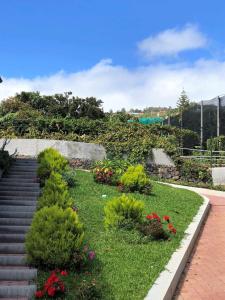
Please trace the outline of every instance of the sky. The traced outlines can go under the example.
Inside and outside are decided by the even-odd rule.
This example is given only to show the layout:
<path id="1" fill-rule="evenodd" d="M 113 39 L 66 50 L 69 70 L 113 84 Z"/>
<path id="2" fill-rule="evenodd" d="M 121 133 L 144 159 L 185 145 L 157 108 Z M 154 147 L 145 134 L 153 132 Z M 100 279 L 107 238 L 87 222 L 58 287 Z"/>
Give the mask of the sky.
<path id="1" fill-rule="evenodd" d="M 104 101 L 104 110 L 118 110 L 122 108 L 143 108 L 149 106 L 175 106 L 181 92 L 184 88 L 192 102 L 211 98 L 225 93 L 225 1 L 219 0 L 209 1 L 195 0 L 154 0 L 38 0 L 9 0 L 1 1 L 0 10 L 0 75 L 4 79 L 0 86 L 0 100 L 4 99 L 22 91 L 39 91 L 43 94 L 51 94 L 72 91 L 75 96 L 84 97 L 93 96 Z"/>

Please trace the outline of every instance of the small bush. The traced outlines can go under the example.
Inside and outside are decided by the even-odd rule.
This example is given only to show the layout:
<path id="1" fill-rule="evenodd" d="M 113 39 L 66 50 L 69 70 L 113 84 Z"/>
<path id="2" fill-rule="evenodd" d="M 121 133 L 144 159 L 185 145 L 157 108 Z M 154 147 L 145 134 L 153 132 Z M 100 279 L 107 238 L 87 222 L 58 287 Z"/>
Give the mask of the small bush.
<path id="1" fill-rule="evenodd" d="M 63 172 L 62 175 L 63 178 L 66 182 L 69 188 L 71 188 L 75 186 L 76 184 L 76 174 L 75 170 L 74 170 L 71 168 L 69 168 L 69 169 Z"/>
<path id="2" fill-rule="evenodd" d="M 34 265 L 42 267 L 55 268 L 65 267 L 69 265 L 74 253 L 80 250 L 84 234 L 82 225 L 79 221 L 77 213 L 68 207 L 65 211 L 57 206 L 53 206 L 51 207 L 46 207 L 37 212 L 34 217 L 31 227 L 26 237 L 26 249 L 29 262 Z"/>
<path id="3" fill-rule="evenodd" d="M 123 160 L 107 160 L 100 161 L 96 163 L 95 162 L 95 166 L 93 170 L 94 175 L 94 179 L 96 182 L 109 184 L 112 185 L 117 185 L 121 176 L 127 169 L 130 165 L 131 164 L 127 161 Z"/>
<path id="4" fill-rule="evenodd" d="M 212 181 L 212 177 L 210 169 L 208 165 L 205 165 L 194 161 L 190 159 L 188 160 L 184 160 L 179 163 L 179 168 L 181 176 L 181 180 L 182 179 L 186 181 L 196 182 L 211 183 Z"/>
<path id="5" fill-rule="evenodd" d="M 51 172 L 55 172 L 62 173 L 67 169 L 68 165 L 68 161 L 56 150 L 52 148 L 48 148 L 40 153 L 38 156 L 38 161 L 39 165 L 38 170 L 37 172 L 40 179 L 40 182 L 43 187 L 45 180 L 49 178 Z"/>
<path id="6" fill-rule="evenodd" d="M 136 166 L 130 166 L 125 173 L 121 176 L 120 181 L 120 189 L 123 191 L 129 192 L 133 192 L 137 191 L 144 194 L 150 194 L 152 189 L 152 185 L 150 180 L 147 176 L 142 165 L 138 165 Z"/>
<path id="7" fill-rule="evenodd" d="M 52 172 L 49 178 L 49 179 L 46 180 L 44 188 L 42 190 L 42 195 L 39 199 L 38 204 L 38 208 L 40 209 L 46 206 L 47 207 L 54 206 L 52 205 L 57 205 L 62 208 L 66 208 L 71 207 L 73 203 L 73 199 L 70 196 L 68 190 L 67 184 L 63 179 L 62 175 L 58 173 Z"/>
<path id="8" fill-rule="evenodd" d="M 170 217 L 165 215 L 162 219 L 161 217 L 155 213 L 151 213 L 153 214 L 148 214 L 146 217 L 146 221 L 138 225 L 138 228 L 143 235 L 147 237 L 149 237 L 156 240 L 163 239 L 167 239 L 176 234 L 176 230 L 173 225 L 170 221 Z"/>
<path id="9" fill-rule="evenodd" d="M 139 201 L 124 195 L 121 196 L 113 199 L 107 203 L 104 209 L 105 214 L 104 223 L 106 228 L 113 227 L 121 227 L 126 226 L 126 228 L 128 224 L 133 224 L 141 222 L 144 205 L 142 201 Z"/>

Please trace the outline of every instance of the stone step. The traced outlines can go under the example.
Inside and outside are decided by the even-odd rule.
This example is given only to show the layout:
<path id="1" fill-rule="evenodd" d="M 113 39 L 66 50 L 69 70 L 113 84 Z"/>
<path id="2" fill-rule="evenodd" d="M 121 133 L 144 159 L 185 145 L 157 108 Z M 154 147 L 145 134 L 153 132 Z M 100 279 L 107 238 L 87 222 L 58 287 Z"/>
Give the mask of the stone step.
<path id="1" fill-rule="evenodd" d="M 25 173 L 23 174 L 19 173 L 15 173 L 11 174 L 9 173 L 5 175 L 4 178 L 11 178 L 26 179 L 31 179 L 33 180 L 37 179 L 37 178 L 36 174 L 29 174 Z"/>
<path id="2" fill-rule="evenodd" d="M 0 298 L 8 298 L 8 300 L 15 298 L 18 299 L 21 297 L 27 297 L 28 299 L 32 299 L 34 294 L 36 291 L 36 285 L 19 285 L 15 283 L 16 284 L 11 286 L 9 285 L 0 285 Z"/>
<path id="3" fill-rule="evenodd" d="M 21 243 L 25 241 L 25 236 L 26 236 L 25 234 L 13 233 L 8 234 L 4 233 L 0 233 L 0 243 Z"/>
<path id="4" fill-rule="evenodd" d="M 35 210 L 37 202 L 36 200 L 31 200 L 24 198 L 26 200 L 23 200 L 19 199 L 19 200 L 15 198 L 16 199 L 9 199 L 3 200 L 5 199 L 0 199 L 0 211 L 2 208 L 2 206 L 12 206 L 10 210 L 9 210 L 10 212 L 15 210 L 15 206 L 31 206 L 35 208 L 33 209 Z M 25 208 L 26 209 L 21 209 L 20 212 L 22 212 L 33 211 L 33 210 L 28 210 Z"/>
<path id="5" fill-rule="evenodd" d="M 25 254 L 25 250 L 24 243 L 0 243 L 0 254 Z"/>
<path id="6" fill-rule="evenodd" d="M 19 187 L 28 188 L 40 188 L 40 184 L 37 182 L 25 182 L 16 180 L 13 180 L 9 181 L 0 181 L 0 187 L 8 187 L 21 188 Z"/>
<path id="7" fill-rule="evenodd" d="M 2 177 L 0 181 L 0 183 L 16 183 L 14 182 L 23 183 L 38 183 L 38 178 L 36 176 L 32 177 L 29 176 L 28 178 L 19 178 L 11 177 L 7 177 L 7 174 L 6 177 Z"/>
<path id="8" fill-rule="evenodd" d="M 36 278 L 37 276 L 37 270 L 26 267 L 17 267 L 13 268 L 9 267 L 10 268 L 5 267 L 7 268 L 1 268 L 0 271 L 0 280 L 13 280 L 17 281 L 32 280 Z"/>
<path id="9" fill-rule="evenodd" d="M 26 261 L 26 257 L 27 256 L 19 254 L 21 255 L 4 254 L 1 254 L 0 257 L 0 266 L 25 266 L 27 262 Z"/>
<path id="10" fill-rule="evenodd" d="M 22 191 L 27 192 L 33 191 L 34 192 L 39 192 L 40 190 L 40 188 L 39 187 L 34 185 L 34 184 L 30 186 L 14 185 L 8 185 L 0 184 L 0 192 L 3 191 L 20 191 L 18 192 Z"/>
<path id="11" fill-rule="evenodd" d="M 31 201 L 35 201 L 37 200 L 37 196 L 25 196 L 9 195 L 0 195 L 0 200 L 22 200 Z"/>
<path id="12" fill-rule="evenodd" d="M 34 166 L 33 164 L 33 166 L 29 165 L 20 165 L 16 164 L 18 165 L 13 164 L 10 168 L 10 171 L 14 170 L 18 170 L 27 171 L 27 170 L 36 172 L 38 168 L 38 165 Z"/>
<path id="13" fill-rule="evenodd" d="M 28 218 L 0 218 L 0 225 L 10 225 L 17 226 L 30 225 L 32 221 L 32 219 Z"/>
<path id="14" fill-rule="evenodd" d="M 3 211 L 8 211 L 13 212 L 11 211 L 26 212 L 34 212 L 36 210 L 36 206 L 34 205 L 19 205 L 18 206 L 19 202 L 18 200 L 18 204 L 13 205 L 13 204 L 8 205 L 2 204 L 4 205 L 1 205 L 3 201 L 2 199 L 0 202 L 0 210 Z"/>
<path id="15" fill-rule="evenodd" d="M 6 211 L 1 211 L 0 209 L 0 218 L 19 218 L 30 219 L 32 218 L 34 213 L 32 212 L 20 212 L 14 211 L 10 212 Z"/>
<path id="16" fill-rule="evenodd" d="M 13 191 L 7 190 L 0 190 L 0 196 L 22 196 L 20 197 L 28 196 L 35 197 L 39 196 L 40 192 L 41 191 L 17 191 L 11 190 Z"/>
<path id="17" fill-rule="evenodd" d="M 15 233 L 13 234 L 20 233 L 27 233 L 28 229 L 29 231 L 29 226 L 27 225 L 16 226 L 10 225 L 0 225 L 0 233 L 5 233 L 3 234 L 10 233 Z"/>

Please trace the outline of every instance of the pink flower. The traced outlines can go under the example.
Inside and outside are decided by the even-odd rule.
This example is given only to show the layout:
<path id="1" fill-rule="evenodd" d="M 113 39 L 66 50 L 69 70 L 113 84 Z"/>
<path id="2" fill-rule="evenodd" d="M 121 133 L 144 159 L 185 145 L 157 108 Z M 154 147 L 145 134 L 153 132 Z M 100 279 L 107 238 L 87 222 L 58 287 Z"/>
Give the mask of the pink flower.
<path id="1" fill-rule="evenodd" d="M 94 251 L 89 251 L 88 256 L 89 260 L 92 260 L 90 261 L 94 260 L 96 255 Z"/>

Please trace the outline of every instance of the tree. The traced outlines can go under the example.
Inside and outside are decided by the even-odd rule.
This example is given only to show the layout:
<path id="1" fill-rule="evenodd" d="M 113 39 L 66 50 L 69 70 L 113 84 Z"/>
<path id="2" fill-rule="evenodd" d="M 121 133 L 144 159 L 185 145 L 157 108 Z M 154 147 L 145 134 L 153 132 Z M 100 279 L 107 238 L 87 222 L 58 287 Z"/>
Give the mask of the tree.
<path id="1" fill-rule="evenodd" d="M 186 110 L 190 107 L 190 101 L 184 89 L 183 89 L 179 98 L 177 102 L 177 108 L 178 108 L 180 112 L 182 112 Z"/>
<path id="2" fill-rule="evenodd" d="M 180 117 L 180 125 L 181 131 L 183 128 L 183 112 L 187 110 L 190 106 L 190 101 L 184 89 L 183 89 L 179 98 L 177 102 L 177 107 L 179 111 Z M 183 148 L 183 138 L 181 134 L 180 145 L 180 147 Z"/>

